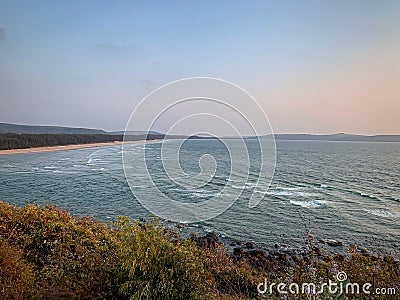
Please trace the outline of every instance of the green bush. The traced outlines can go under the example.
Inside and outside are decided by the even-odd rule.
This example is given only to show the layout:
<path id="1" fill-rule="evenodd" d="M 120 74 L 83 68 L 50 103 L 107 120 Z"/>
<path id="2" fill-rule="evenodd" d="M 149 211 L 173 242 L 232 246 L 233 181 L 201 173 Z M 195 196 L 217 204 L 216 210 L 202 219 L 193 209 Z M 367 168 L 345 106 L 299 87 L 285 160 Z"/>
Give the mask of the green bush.
<path id="1" fill-rule="evenodd" d="M 75 297 L 84 298 L 105 298 L 114 294 L 115 278 L 117 259 L 117 244 L 113 233 L 108 226 L 89 218 L 74 218 L 67 212 L 52 206 L 40 207 L 36 205 L 28 205 L 24 208 L 18 208 L 1 202 L 0 207 L 0 240 L 6 242 L 22 252 L 25 260 L 34 266 L 38 271 L 35 277 L 35 283 L 40 289 L 42 296 L 46 298 L 71 298 Z"/>
<path id="2" fill-rule="evenodd" d="M 113 224 L 119 229 L 120 235 L 120 255 L 124 281 L 120 288 L 121 294 L 131 299 L 205 299 L 210 298 L 214 291 L 214 287 L 210 276 L 201 260 L 200 250 L 195 245 L 192 241 L 179 239 L 173 240 L 177 238 L 173 232 L 164 229 L 155 219 L 148 222 L 141 222 L 137 221 L 131 222 L 126 218 L 120 218 L 120 222 Z"/>
<path id="3" fill-rule="evenodd" d="M 0 202 L 0 297 L 5 299 L 259 299 L 256 286 L 266 279 L 270 282 L 301 283 L 312 282 L 317 285 L 330 279 L 334 280 L 338 271 L 345 271 L 351 281 L 360 283 L 371 282 L 374 287 L 393 287 L 399 292 L 400 264 L 391 257 L 365 253 L 360 254 L 352 247 L 347 256 L 335 255 L 314 256 L 312 239 L 309 240 L 309 255 L 298 259 L 296 263 L 283 262 L 278 259 L 270 258 L 265 253 L 259 257 L 244 255 L 239 259 L 227 254 L 224 246 L 217 243 L 213 247 L 199 248 L 194 241 L 182 239 L 175 231 L 164 227 L 156 219 L 135 221 L 122 217 L 110 226 L 88 217 L 80 218 L 71 216 L 67 211 L 49 205 L 42 207 L 35 204 L 20 208 Z M 311 295 L 287 295 L 287 299 L 309 299 Z M 375 299 L 391 299 L 388 295 L 382 296 L 374 295 Z M 269 299 L 279 299 L 280 294 L 268 295 Z M 329 298 L 331 295 L 320 295 L 318 299 Z"/>

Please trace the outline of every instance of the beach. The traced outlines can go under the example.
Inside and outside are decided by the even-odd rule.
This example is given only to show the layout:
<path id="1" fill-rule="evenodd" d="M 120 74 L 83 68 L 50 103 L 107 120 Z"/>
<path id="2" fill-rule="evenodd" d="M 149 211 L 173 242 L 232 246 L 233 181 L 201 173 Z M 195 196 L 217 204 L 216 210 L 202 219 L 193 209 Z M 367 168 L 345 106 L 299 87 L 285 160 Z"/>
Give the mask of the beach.
<path id="1" fill-rule="evenodd" d="M 124 142 L 122 141 L 117 141 L 113 142 L 100 142 L 96 143 L 78 144 L 64 145 L 54 146 L 38 147 L 30 148 L 16 149 L 4 150 L 0 150 L 0 155 L 17 154 L 22 154 L 42 152 L 49 152 L 67 150 L 72 150 L 77 149 L 97 147 L 108 146 L 122 145 Z M 141 143 L 149 141 L 156 141 L 154 140 L 138 140 L 136 141 L 129 141 L 125 142 L 130 144 L 137 143 Z"/>

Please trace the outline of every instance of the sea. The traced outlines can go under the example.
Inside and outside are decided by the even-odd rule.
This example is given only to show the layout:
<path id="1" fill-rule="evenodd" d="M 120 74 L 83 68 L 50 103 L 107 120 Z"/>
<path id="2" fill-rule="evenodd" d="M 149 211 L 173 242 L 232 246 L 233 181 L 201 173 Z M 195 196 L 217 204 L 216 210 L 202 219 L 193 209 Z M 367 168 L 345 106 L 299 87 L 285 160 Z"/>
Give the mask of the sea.
<path id="1" fill-rule="evenodd" d="M 176 200 L 188 203 L 205 201 L 219 194 L 226 185 L 239 190 L 240 195 L 229 208 L 213 219 L 180 225 L 181 234 L 215 232 L 228 244 L 236 241 L 253 242 L 257 247 L 269 249 L 276 244 L 295 248 L 304 247 L 307 231 L 311 231 L 317 240 L 335 239 L 345 244 L 336 251 L 341 251 L 352 245 L 362 246 L 371 251 L 382 249 L 389 252 L 399 251 L 400 243 L 400 143 L 345 142 L 317 141 L 276 141 L 276 165 L 272 181 L 261 186 L 256 184 L 259 175 L 256 169 L 242 170 L 232 170 L 229 153 L 222 143 L 216 140 L 186 140 L 179 149 L 178 158 L 181 169 L 194 174 L 201 172 L 200 158 L 206 154 L 213 156 L 213 176 L 206 185 L 191 187 L 184 186 L 168 177 L 161 152 L 163 146 L 181 142 L 172 140 L 163 142 L 153 142 L 101 147 L 39 153 L 0 155 L 0 200 L 22 207 L 28 202 L 54 204 L 70 211 L 72 215 L 81 216 L 90 215 L 101 221 L 109 222 L 117 220 L 118 216 L 127 216 L 134 219 L 151 217 L 153 212 L 147 211 L 135 196 L 126 180 L 122 157 L 123 151 L 131 151 L 132 155 L 138 150 L 145 149 L 147 163 L 152 180 L 161 193 Z M 256 140 L 246 140 L 249 157 L 254 161 L 260 160 L 260 147 Z M 254 192 L 262 192 L 266 194 L 257 206 L 250 208 L 247 201 Z M 229 178 L 232 171 L 238 176 L 247 176 L 240 186 Z M 161 220 L 167 226 L 176 227 L 177 223 Z M 146 184 L 139 187 L 146 190 Z M 149 186 L 149 196 L 153 195 Z"/>

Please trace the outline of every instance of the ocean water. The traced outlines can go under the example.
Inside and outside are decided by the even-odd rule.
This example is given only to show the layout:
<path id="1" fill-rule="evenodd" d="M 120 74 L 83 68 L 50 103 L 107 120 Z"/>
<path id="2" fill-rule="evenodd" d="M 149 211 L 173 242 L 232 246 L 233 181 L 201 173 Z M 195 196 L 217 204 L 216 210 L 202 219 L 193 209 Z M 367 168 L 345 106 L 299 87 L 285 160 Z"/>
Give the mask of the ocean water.
<path id="1" fill-rule="evenodd" d="M 345 245 L 356 244 L 372 249 L 382 248 L 391 251 L 400 245 L 400 143 L 372 143 L 308 141 L 277 141 L 277 159 L 275 173 L 269 189 L 268 184 L 256 186 L 260 150 L 256 141 L 246 141 L 251 164 L 250 170 L 232 170 L 228 151 L 220 142 L 211 140 L 187 140 L 179 150 L 179 161 L 184 172 L 195 174 L 200 173 L 199 158 L 205 154 L 212 155 L 216 164 L 214 176 L 206 185 L 194 188 L 182 186 L 169 179 L 164 169 L 160 150 L 163 143 L 130 144 L 125 151 L 134 152 L 146 146 L 147 165 L 153 181 L 161 192 L 178 201 L 187 202 L 197 202 L 207 200 L 219 194 L 226 184 L 240 190 L 242 194 L 229 209 L 214 219 L 187 225 L 185 231 L 204 232 L 212 231 L 219 233 L 227 241 L 252 241 L 260 247 L 268 248 L 279 242 L 293 248 L 304 244 L 305 233 L 309 229 L 320 239 L 335 239 L 343 241 Z M 122 146 L 109 146 L 104 147 L 30 154 L 0 155 L 0 199 L 22 207 L 26 201 L 55 204 L 67 209 L 76 215 L 91 215 L 103 221 L 115 220 L 120 214 L 134 218 L 147 217 L 151 214 L 137 201 L 127 184 L 122 164 Z M 255 208 L 248 208 L 248 199 L 253 192 L 262 192 L 268 190 L 267 195 Z M 232 171 L 238 176 L 248 176 L 246 183 L 239 185 L 227 179 Z M 138 183 L 138 187 L 146 190 L 146 185 Z M 177 141 L 169 141 L 165 143 L 177 143 Z"/>

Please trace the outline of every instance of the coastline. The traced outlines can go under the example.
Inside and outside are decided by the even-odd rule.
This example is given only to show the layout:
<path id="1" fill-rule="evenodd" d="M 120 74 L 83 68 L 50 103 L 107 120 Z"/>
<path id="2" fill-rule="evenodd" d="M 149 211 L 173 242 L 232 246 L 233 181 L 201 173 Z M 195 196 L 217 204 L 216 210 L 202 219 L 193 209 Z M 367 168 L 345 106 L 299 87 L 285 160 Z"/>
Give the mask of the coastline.
<path id="1" fill-rule="evenodd" d="M 132 144 L 136 143 L 153 142 L 160 140 L 138 140 L 136 141 L 131 141 L 123 142 L 125 141 L 105 142 L 90 143 L 80 144 L 62 145 L 54 146 L 36 147 L 32 148 L 14 149 L 4 150 L 0 150 L 0 155 L 23 154 L 58 151 L 69 150 L 98 147 L 106 146 L 110 146 L 121 145 L 124 143 Z"/>

